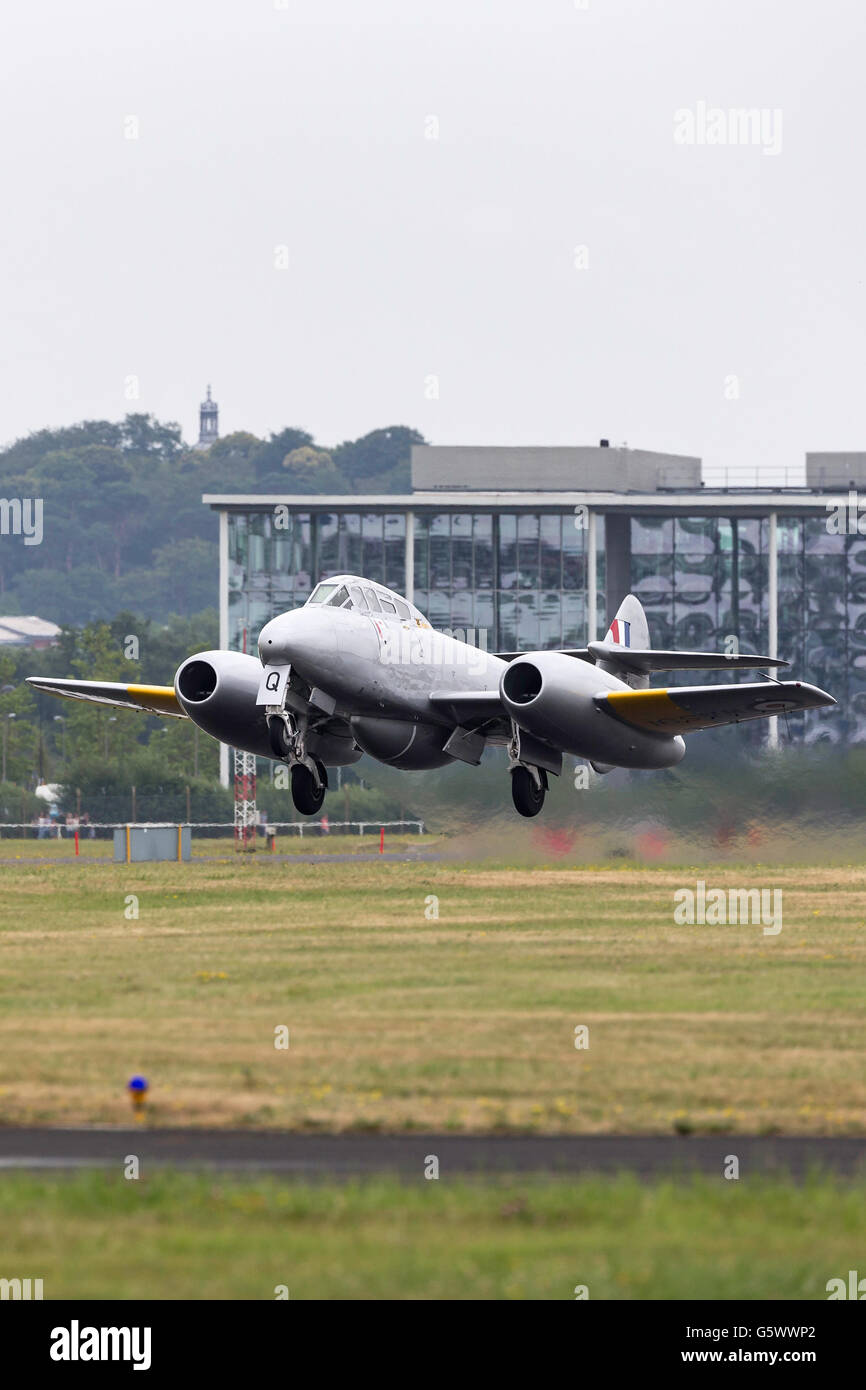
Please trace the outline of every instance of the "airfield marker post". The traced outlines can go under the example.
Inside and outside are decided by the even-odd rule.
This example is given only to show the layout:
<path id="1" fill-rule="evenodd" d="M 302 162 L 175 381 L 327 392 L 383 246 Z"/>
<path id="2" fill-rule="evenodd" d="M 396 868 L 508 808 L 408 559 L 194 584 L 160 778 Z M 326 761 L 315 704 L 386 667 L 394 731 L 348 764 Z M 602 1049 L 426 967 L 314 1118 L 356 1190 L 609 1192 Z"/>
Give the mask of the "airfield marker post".
<path id="1" fill-rule="evenodd" d="M 138 1120 L 143 1120 L 149 1084 L 144 1076 L 136 1075 L 131 1078 L 127 1086 L 132 1104 L 134 1117 Z"/>
<path id="2" fill-rule="evenodd" d="M 380 827 L 380 843 L 379 850 L 380 854 L 384 852 L 384 844 L 385 832 L 384 827 Z"/>

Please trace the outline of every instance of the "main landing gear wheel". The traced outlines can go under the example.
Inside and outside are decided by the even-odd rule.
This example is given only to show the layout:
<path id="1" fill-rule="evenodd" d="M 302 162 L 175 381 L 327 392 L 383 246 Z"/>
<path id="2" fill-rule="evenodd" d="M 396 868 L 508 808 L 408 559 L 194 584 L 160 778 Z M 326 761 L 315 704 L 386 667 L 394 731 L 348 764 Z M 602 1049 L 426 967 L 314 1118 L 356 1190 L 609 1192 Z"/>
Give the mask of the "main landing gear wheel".
<path id="1" fill-rule="evenodd" d="M 317 762 L 317 767 L 321 780 L 318 788 L 313 773 L 305 764 L 295 763 L 291 768 L 291 789 L 293 802 L 298 812 L 304 815 L 314 815 L 320 810 L 324 800 L 326 788 L 326 779 L 323 775 L 325 770 L 323 766 Z"/>
<path id="2" fill-rule="evenodd" d="M 543 807 L 545 796 L 545 787 L 543 781 L 539 784 L 527 768 L 518 765 L 511 773 L 511 785 L 513 802 L 516 810 L 524 817 L 532 817 L 538 814 Z"/>

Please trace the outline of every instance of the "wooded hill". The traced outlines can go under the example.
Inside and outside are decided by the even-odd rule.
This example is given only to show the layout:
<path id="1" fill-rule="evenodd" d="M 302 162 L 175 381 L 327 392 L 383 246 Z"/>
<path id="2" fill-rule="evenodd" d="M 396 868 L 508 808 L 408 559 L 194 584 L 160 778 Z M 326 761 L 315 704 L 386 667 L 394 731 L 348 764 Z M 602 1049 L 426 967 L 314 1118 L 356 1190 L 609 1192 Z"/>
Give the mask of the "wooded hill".
<path id="1" fill-rule="evenodd" d="M 155 619 L 196 613 L 218 605 L 217 518 L 200 500 L 204 492 L 352 493 L 409 491 L 410 445 L 425 442 L 419 433 L 401 425 L 379 430 L 332 448 L 321 447 L 306 431 L 289 427 L 263 440 L 244 432 L 224 437 L 204 453 L 184 446 L 179 427 L 137 413 L 120 422 L 96 421 L 31 434 L 0 452 L 0 499 L 43 499 L 43 536 L 40 544 L 25 544 L 23 535 L 0 534 L 0 613 L 37 615 L 60 624 L 80 624 L 113 617 L 125 608 Z"/>

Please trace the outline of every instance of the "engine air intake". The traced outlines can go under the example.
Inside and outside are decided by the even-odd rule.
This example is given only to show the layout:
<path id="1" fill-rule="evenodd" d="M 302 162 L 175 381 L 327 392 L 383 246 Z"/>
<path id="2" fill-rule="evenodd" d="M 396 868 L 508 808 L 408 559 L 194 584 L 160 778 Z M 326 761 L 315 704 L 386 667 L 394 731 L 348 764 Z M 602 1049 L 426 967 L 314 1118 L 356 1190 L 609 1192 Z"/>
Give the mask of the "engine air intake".
<path id="1" fill-rule="evenodd" d="M 502 690 L 508 700 L 515 704 L 528 704 L 538 696 L 542 687 L 542 675 L 537 666 L 527 660 L 510 664 L 502 679 Z"/>
<path id="2" fill-rule="evenodd" d="M 203 660 L 193 660 L 186 664 L 178 674 L 178 691 L 181 696 L 192 703 L 200 703 L 212 696 L 217 684 L 217 673 L 213 665 Z"/>

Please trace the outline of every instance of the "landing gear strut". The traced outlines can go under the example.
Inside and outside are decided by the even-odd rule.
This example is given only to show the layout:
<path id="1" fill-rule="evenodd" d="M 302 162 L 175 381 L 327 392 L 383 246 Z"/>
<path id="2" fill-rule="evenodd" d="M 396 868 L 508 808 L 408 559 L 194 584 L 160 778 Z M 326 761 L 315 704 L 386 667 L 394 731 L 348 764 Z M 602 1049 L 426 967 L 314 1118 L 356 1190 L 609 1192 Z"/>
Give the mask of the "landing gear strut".
<path id="1" fill-rule="evenodd" d="M 546 775 L 544 771 L 518 764 L 511 770 L 511 786 L 513 803 L 518 813 L 525 817 L 532 817 L 538 814 L 543 807 L 547 785 Z"/>
<path id="2" fill-rule="evenodd" d="M 289 713 L 273 710 L 268 717 L 269 740 L 274 756 L 290 765 L 291 789 L 293 802 L 298 812 L 304 815 L 316 815 L 321 808 L 328 785 L 327 772 L 322 762 L 309 756 L 306 751 L 304 739 L 304 730 Z"/>

